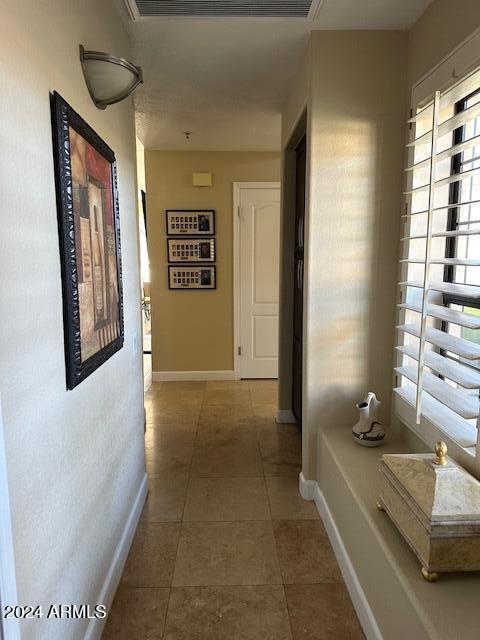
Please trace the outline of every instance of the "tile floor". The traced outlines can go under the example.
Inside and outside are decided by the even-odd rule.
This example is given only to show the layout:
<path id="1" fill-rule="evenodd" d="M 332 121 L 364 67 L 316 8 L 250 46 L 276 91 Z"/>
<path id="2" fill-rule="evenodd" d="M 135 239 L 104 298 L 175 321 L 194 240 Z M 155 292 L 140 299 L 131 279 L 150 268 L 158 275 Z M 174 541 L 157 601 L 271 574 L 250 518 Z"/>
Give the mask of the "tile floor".
<path id="1" fill-rule="evenodd" d="M 298 492 L 302 440 L 296 426 L 275 424 L 276 388 L 275 381 L 246 381 L 238 382 L 166 382 L 153 384 L 147 395 L 146 463 L 149 476 L 149 494 L 103 636 L 103 640 L 357 640 L 363 636 L 327 537 L 313 503 L 303 501 Z"/>

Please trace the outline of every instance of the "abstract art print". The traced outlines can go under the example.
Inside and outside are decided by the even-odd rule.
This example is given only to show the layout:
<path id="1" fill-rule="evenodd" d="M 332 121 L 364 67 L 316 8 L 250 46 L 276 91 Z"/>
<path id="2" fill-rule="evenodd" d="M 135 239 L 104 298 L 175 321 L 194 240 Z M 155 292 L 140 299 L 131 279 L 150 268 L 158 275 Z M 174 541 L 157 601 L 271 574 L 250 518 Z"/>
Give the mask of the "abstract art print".
<path id="1" fill-rule="evenodd" d="M 116 180 L 116 166 L 114 153 L 83 119 L 55 92 L 51 99 L 59 233 L 62 273 L 67 388 L 74 388 L 123 346 L 123 311 L 118 202 Z"/>

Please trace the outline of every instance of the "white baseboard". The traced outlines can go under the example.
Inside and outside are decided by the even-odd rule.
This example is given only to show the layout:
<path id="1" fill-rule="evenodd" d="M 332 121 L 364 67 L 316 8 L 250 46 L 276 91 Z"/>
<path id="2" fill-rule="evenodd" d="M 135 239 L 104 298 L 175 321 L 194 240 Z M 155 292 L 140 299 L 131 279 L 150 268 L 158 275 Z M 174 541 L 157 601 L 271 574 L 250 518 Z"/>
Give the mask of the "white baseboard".
<path id="1" fill-rule="evenodd" d="M 297 420 L 295 416 L 291 410 L 278 410 L 277 413 L 276 418 L 276 422 L 282 424 L 296 424 Z"/>
<path id="2" fill-rule="evenodd" d="M 153 372 L 153 382 L 170 381 L 184 381 L 225 380 L 235 380 L 235 372 L 232 370 L 214 370 L 210 371 L 161 371 Z"/>
<path id="3" fill-rule="evenodd" d="M 342 574 L 354 607 L 367 640 L 384 640 L 377 623 L 373 612 L 358 578 L 333 517 L 323 494 L 316 481 L 303 481 L 307 483 L 308 488 L 307 492 L 311 490 L 310 482 L 314 484 L 314 501 L 323 522 L 336 557 Z M 300 474 L 302 479 L 303 474 Z"/>
<path id="4" fill-rule="evenodd" d="M 108 571 L 98 597 L 96 603 L 103 604 L 109 609 L 111 605 L 124 568 L 125 564 L 141 514 L 146 499 L 148 488 L 148 481 L 147 474 L 145 474 L 134 502 L 123 531 L 114 553 L 111 564 Z M 91 619 L 85 635 L 84 640 L 100 640 L 106 619 Z"/>
<path id="5" fill-rule="evenodd" d="M 311 501 L 315 499 L 316 492 L 318 488 L 317 482 L 312 480 L 307 480 L 302 471 L 299 475 L 299 491 L 301 496 L 304 500 Z"/>

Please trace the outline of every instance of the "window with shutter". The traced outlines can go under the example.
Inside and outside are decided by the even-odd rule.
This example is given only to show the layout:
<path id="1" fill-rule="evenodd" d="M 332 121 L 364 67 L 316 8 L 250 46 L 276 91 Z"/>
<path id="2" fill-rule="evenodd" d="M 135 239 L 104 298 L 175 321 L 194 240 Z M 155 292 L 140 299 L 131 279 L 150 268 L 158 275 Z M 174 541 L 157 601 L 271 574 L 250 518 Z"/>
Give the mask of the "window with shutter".
<path id="1" fill-rule="evenodd" d="M 441 437 L 447 441 L 456 457 L 476 475 L 480 476 L 479 401 L 480 377 L 480 68 L 447 89 L 435 92 L 431 98 L 416 106 L 409 121 L 410 139 L 408 144 L 407 185 L 405 209 L 403 213 L 404 229 L 401 246 L 398 318 L 398 335 L 396 364 L 395 407 L 397 414 L 429 444 Z"/>

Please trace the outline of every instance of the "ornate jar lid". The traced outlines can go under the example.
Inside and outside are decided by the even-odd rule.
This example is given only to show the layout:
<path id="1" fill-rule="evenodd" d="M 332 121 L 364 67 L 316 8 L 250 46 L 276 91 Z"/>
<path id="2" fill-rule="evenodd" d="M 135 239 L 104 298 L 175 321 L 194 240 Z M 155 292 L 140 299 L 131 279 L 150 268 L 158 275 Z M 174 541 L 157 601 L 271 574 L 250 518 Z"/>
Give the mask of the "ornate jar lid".
<path id="1" fill-rule="evenodd" d="M 436 445 L 436 454 L 388 454 L 383 456 L 384 471 L 426 528 L 434 535 L 434 531 L 445 532 L 445 527 L 458 535 L 480 534 L 480 482 L 446 456 L 447 450 L 445 443 L 441 442 Z"/>

